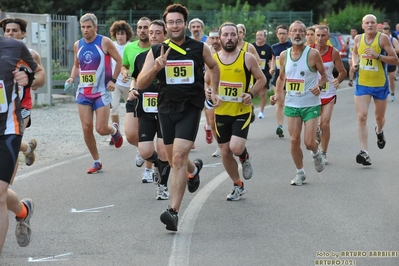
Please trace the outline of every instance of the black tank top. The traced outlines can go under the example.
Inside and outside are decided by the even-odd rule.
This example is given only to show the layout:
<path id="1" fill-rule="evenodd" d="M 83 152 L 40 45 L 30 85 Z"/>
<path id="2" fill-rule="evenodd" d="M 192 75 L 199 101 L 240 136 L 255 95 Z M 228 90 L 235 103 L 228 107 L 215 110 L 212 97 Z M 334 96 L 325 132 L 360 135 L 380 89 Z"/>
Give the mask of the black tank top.
<path id="1" fill-rule="evenodd" d="M 205 95 L 204 94 L 204 74 L 203 69 L 204 65 L 203 54 L 203 43 L 194 40 L 186 36 L 185 41 L 182 45 L 178 46 L 183 53 L 182 53 L 173 49 L 172 48 L 167 58 L 168 62 L 167 67 L 157 73 L 158 83 L 158 90 L 159 94 L 158 99 L 158 111 L 165 113 L 179 113 L 189 108 L 197 108 L 202 109 L 204 106 Z M 156 58 L 160 55 L 161 45 L 164 46 L 165 53 L 169 47 L 167 43 L 163 43 L 152 47 L 154 58 Z"/>

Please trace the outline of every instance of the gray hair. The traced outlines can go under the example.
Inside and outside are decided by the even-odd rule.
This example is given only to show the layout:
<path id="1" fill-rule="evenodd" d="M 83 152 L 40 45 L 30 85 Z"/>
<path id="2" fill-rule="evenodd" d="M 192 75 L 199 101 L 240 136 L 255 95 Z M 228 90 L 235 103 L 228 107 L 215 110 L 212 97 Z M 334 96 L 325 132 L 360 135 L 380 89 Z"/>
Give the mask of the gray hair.
<path id="1" fill-rule="evenodd" d="M 201 19 L 197 18 L 195 18 L 191 20 L 190 21 L 188 25 L 189 30 L 191 28 L 191 24 L 197 22 L 201 24 L 202 28 L 204 28 L 204 23 Z"/>
<path id="2" fill-rule="evenodd" d="M 87 13 L 83 15 L 80 19 L 80 23 L 87 22 L 85 21 L 90 21 L 92 22 L 94 27 L 97 27 L 98 23 L 97 17 L 92 13 Z"/>
<path id="3" fill-rule="evenodd" d="M 318 25 L 317 24 L 316 29 L 325 30 L 327 30 L 327 33 L 330 34 L 330 31 L 328 26 L 326 25 Z"/>

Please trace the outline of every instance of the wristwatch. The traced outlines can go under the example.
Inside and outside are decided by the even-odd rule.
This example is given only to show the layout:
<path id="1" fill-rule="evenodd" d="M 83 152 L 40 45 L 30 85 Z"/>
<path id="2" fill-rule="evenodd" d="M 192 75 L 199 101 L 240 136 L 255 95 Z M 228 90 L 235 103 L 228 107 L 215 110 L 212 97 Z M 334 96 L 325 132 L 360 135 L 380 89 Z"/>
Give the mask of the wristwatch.
<path id="1" fill-rule="evenodd" d="M 114 83 L 116 83 L 118 81 L 114 78 L 112 76 L 110 80 Z"/>

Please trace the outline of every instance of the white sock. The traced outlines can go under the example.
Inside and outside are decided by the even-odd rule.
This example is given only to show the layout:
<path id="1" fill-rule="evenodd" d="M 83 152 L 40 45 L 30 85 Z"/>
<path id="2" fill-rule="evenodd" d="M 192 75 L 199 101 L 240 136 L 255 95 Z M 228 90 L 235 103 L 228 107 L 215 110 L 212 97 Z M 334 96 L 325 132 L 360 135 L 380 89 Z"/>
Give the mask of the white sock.
<path id="1" fill-rule="evenodd" d="M 206 130 L 211 130 L 211 126 L 209 125 L 207 125 L 205 126 Z"/>
<path id="2" fill-rule="evenodd" d="M 97 162 L 101 164 L 101 159 L 97 159 L 99 160 L 94 160 L 94 162 Z"/>
<path id="3" fill-rule="evenodd" d="M 302 169 L 297 169 L 297 172 L 303 171 L 301 172 L 305 173 L 305 172 L 304 168 L 300 168 Z"/>
<path id="4" fill-rule="evenodd" d="M 112 126 L 114 130 L 112 135 L 114 135 L 118 132 L 117 131 L 116 127 Z"/>

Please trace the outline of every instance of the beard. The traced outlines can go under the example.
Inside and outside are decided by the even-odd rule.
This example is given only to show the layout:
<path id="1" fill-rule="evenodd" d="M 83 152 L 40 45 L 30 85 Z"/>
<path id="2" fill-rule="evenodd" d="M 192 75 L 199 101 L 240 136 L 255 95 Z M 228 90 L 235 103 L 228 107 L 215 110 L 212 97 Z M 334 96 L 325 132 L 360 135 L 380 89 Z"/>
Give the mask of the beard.
<path id="1" fill-rule="evenodd" d="M 300 45 L 305 43 L 306 42 L 306 38 L 305 37 L 303 38 L 300 40 L 299 40 L 296 38 L 292 39 L 291 37 L 291 43 L 296 45 Z"/>
<path id="2" fill-rule="evenodd" d="M 237 41 L 236 43 L 232 42 L 228 42 L 224 44 L 222 44 L 223 51 L 224 49 L 227 52 L 231 52 L 237 49 Z"/>
<path id="3" fill-rule="evenodd" d="M 140 38 L 140 42 L 141 41 L 146 43 L 149 42 L 149 37 L 147 34 L 146 36 L 142 36 L 144 37 L 140 36 L 139 40 Z"/>

